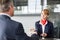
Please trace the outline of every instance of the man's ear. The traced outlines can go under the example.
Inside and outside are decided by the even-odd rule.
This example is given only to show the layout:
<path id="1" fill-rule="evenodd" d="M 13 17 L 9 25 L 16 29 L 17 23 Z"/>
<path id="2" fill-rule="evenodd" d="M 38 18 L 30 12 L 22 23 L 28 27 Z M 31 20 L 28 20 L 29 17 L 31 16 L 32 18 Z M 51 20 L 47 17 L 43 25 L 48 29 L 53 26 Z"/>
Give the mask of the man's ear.
<path id="1" fill-rule="evenodd" d="M 11 6 L 9 6 L 9 10 L 8 11 L 12 10 L 11 9 Z"/>

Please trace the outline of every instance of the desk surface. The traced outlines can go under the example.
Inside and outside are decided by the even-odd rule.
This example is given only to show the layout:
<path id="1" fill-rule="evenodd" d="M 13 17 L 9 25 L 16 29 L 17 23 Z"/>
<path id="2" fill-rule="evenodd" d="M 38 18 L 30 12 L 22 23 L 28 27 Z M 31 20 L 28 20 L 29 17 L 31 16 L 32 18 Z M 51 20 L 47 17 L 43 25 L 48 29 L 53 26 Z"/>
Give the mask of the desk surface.
<path id="1" fill-rule="evenodd" d="M 56 38 L 47 38 L 43 39 L 38 39 L 41 40 L 60 40 L 60 39 Z"/>

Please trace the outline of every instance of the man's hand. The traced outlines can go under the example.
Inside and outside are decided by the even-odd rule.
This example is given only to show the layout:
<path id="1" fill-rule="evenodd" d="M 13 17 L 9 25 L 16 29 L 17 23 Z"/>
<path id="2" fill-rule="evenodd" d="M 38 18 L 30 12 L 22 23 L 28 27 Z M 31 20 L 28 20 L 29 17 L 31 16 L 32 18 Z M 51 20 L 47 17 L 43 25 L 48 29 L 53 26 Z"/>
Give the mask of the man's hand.
<path id="1" fill-rule="evenodd" d="M 31 34 L 37 34 L 36 30 L 33 28 L 30 29 Z"/>
<path id="2" fill-rule="evenodd" d="M 40 35 L 43 37 L 46 37 L 47 35 L 47 33 L 45 33 Z"/>

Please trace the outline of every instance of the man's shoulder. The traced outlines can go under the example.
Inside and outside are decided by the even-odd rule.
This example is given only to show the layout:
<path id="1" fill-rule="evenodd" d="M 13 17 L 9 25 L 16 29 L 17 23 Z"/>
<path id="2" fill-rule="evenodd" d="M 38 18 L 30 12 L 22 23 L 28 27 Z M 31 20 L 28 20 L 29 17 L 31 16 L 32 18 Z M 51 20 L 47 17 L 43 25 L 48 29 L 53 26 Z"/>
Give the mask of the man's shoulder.
<path id="1" fill-rule="evenodd" d="M 13 20 L 11 20 L 12 22 L 17 24 L 21 24 L 23 23 Z"/>

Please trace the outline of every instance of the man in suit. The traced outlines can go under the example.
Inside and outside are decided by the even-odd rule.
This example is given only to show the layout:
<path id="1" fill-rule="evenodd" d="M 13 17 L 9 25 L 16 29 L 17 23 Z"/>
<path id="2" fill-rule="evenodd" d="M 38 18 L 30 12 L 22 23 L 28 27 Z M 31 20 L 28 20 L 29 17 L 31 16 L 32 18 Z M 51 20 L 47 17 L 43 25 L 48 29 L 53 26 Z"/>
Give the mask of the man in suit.
<path id="1" fill-rule="evenodd" d="M 54 30 L 53 23 L 48 20 L 49 12 L 49 10 L 48 9 L 44 9 L 41 14 L 41 19 L 35 23 L 37 33 L 39 36 L 39 37 L 52 38 L 53 36 Z"/>
<path id="2" fill-rule="evenodd" d="M 14 6 L 12 0 L 0 0 L 0 40 L 36 40 L 34 38 L 28 37 L 24 31 L 23 26 L 22 24 L 11 19 L 10 17 L 14 15 Z"/>

